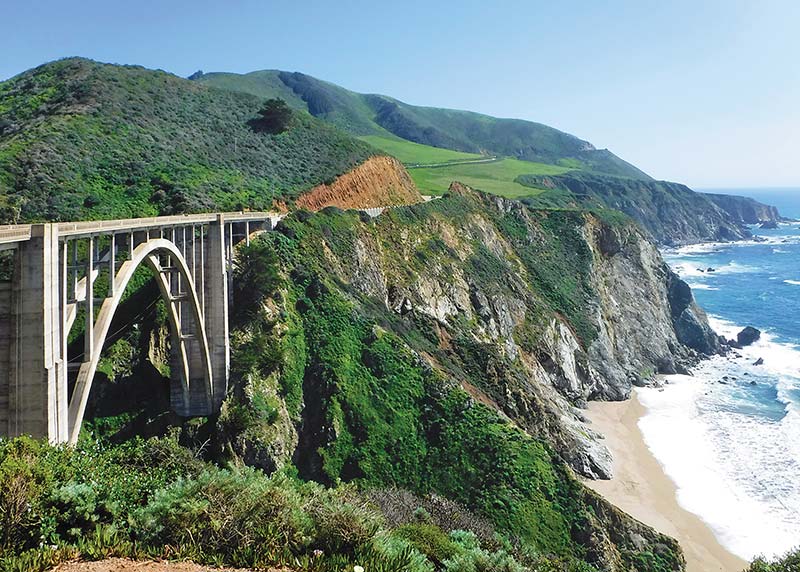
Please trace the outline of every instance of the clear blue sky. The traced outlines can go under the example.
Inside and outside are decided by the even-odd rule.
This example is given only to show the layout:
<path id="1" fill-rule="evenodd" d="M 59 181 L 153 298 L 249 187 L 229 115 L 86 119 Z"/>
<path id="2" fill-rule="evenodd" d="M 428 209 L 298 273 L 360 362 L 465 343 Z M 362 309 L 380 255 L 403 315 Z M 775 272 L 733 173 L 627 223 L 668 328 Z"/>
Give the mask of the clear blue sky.
<path id="1" fill-rule="evenodd" d="M 562 1 L 403 2 L 305 1 L 102 1 L 11 0 L 3 3 L 3 32 L 0 36 L 0 78 L 6 78 L 46 61 L 75 54 L 104 61 L 157 67 L 184 76 L 198 70 L 244 72 L 268 68 L 302 71 L 358 91 L 385 93 L 410 103 L 464 109 L 543 122 L 607 148 L 659 178 L 682 181 L 694 186 L 800 186 L 800 2 L 793 0 L 698 0 Z"/>

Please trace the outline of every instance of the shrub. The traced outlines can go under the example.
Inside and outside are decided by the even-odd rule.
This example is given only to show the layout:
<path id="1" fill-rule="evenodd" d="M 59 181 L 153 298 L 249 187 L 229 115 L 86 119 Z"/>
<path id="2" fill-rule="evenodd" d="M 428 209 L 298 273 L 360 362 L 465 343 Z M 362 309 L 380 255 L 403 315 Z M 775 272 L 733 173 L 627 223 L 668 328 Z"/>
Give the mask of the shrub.
<path id="1" fill-rule="evenodd" d="M 415 549 L 424 554 L 438 566 L 442 565 L 445 561 L 455 556 L 457 552 L 457 547 L 444 531 L 435 525 L 424 523 L 412 523 L 401 526 L 396 530 L 396 534 L 400 537 L 408 541 Z"/>
<path id="2" fill-rule="evenodd" d="M 414 547 L 412 543 L 393 532 L 391 533 L 383 533 L 376 536 L 372 543 L 376 552 L 386 559 L 399 558 L 407 557 L 408 561 L 406 572 L 434 572 L 435 568 L 432 562 L 422 553 Z"/>
<path id="3" fill-rule="evenodd" d="M 800 571 L 800 549 L 796 549 L 783 556 L 770 561 L 762 557 L 756 558 L 747 570 L 747 572 L 796 572 Z"/>
<path id="4" fill-rule="evenodd" d="M 474 534 L 464 531 L 454 531 L 450 533 L 451 541 L 455 547 L 455 555 L 444 562 L 444 568 L 446 572 L 526 572 L 526 568 L 520 564 L 509 554 L 503 550 L 491 552 L 482 549 L 479 541 Z"/>
<path id="5" fill-rule="evenodd" d="M 56 544 L 92 534 L 97 525 L 104 524 L 127 530 L 126 516 L 145 503 L 153 493 L 180 475 L 188 475 L 197 468 L 198 460 L 171 439 L 134 440 L 118 446 L 107 447 L 93 441 L 83 441 L 76 447 L 53 447 L 44 442 L 23 437 L 0 442 L 0 551 L 19 553 L 44 543 Z"/>
<path id="6" fill-rule="evenodd" d="M 58 488 L 51 494 L 49 502 L 59 515 L 59 520 L 57 532 L 62 538 L 77 539 L 82 536 L 83 531 L 90 530 L 102 519 L 101 512 L 109 513 L 108 509 L 99 510 L 98 501 L 98 492 L 89 484 L 72 481 Z"/>
<path id="7" fill-rule="evenodd" d="M 418 496 L 407 490 L 396 488 L 374 489 L 368 492 L 370 500 L 379 506 L 389 525 L 396 528 L 408 523 L 423 522 L 434 524 L 446 532 L 450 532 L 454 530 L 467 530 L 473 532 L 484 545 L 493 543 L 497 532 L 488 520 L 470 511 L 460 504 L 436 494 L 430 494 L 423 496 Z"/>
<path id="8" fill-rule="evenodd" d="M 315 521 L 316 534 L 314 543 L 318 548 L 330 553 L 354 554 L 357 548 L 366 544 L 374 537 L 381 527 L 381 521 L 379 515 L 371 508 L 354 498 L 343 502 L 339 495 L 329 493 L 318 497 L 309 509 Z"/>
<path id="9" fill-rule="evenodd" d="M 180 546 L 192 546 L 206 553 L 232 557 L 238 549 L 268 544 L 283 547 L 287 553 L 299 552 L 308 546 L 312 532 L 312 521 L 304 514 L 302 497 L 296 489 L 280 478 L 269 479 L 258 471 L 246 468 L 231 471 L 209 468 L 195 478 L 181 479 L 157 493 L 150 502 L 135 515 L 137 536 L 147 543 Z"/>
<path id="10" fill-rule="evenodd" d="M 38 511 L 34 511 L 44 488 L 43 481 L 48 480 L 37 470 L 36 459 L 42 448 L 37 442 L 24 437 L 10 441 L 0 441 L 0 515 L 0 552 L 29 546 L 36 534 L 40 517 Z"/>

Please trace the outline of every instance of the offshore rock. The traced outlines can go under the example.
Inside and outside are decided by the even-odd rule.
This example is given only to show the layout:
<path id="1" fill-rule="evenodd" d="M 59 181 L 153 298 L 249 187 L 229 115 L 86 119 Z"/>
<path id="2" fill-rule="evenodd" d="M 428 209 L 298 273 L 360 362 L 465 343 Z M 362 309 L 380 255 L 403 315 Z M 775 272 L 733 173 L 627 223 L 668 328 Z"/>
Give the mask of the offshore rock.
<path id="1" fill-rule="evenodd" d="M 737 340 L 736 340 L 738 347 L 742 347 L 750 345 L 759 339 L 760 339 L 761 333 L 757 328 L 750 326 L 745 326 L 737 335 Z"/>

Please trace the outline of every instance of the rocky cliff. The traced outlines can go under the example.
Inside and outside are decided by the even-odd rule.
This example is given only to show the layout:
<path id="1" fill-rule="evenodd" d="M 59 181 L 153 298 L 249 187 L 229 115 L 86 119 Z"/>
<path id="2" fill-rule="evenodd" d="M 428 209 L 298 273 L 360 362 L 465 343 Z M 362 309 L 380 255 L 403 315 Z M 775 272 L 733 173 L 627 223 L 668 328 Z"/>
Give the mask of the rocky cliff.
<path id="1" fill-rule="evenodd" d="M 350 171 L 338 177 L 331 183 L 318 185 L 295 200 L 298 207 L 313 211 L 330 206 L 342 208 L 365 208 L 396 205 L 406 205 L 421 202 L 422 198 L 413 182 L 402 164 L 394 158 L 386 156 L 376 156 L 370 158 Z"/>
<path id="2" fill-rule="evenodd" d="M 743 224 L 757 224 L 765 222 L 778 222 L 783 220 L 777 208 L 773 206 L 767 205 L 748 197 L 707 193 L 703 193 L 703 196 L 728 213 L 737 221 Z"/>
<path id="3" fill-rule="evenodd" d="M 333 208 L 293 215 L 242 253 L 234 307 L 251 308 L 234 329 L 234 369 L 238 388 L 220 416 L 221 434 L 232 437 L 220 445 L 233 455 L 271 469 L 295 463 L 302 476 L 325 481 L 350 480 L 407 487 L 420 493 L 432 489 L 515 529 L 536 526 L 537 517 L 520 515 L 531 499 L 517 488 L 543 477 L 547 462 L 523 480 L 503 460 L 508 453 L 517 465 L 526 455 L 506 451 L 506 440 L 488 436 L 496 423 L 551 452 L 555 468 L 564 463 L 585 476 L 608 477 L 611 471 L 610 456 L 580 412 L 588 399 L 626 399 L 633 385 L 649 383 L 657 372 L 686 371 L 702 354 L 718 352 L 717 340 L 684 283 L 664 264 L 654 244 L 630 220 L 604 217 L 582 211 L 532 209 L 519 202 L 482 194 L 454 183 L 449 194 L 436 201 L 388 211 L 376 219 Z M 567 529 L 589 527 L 594 537 L 577 542 L 608 570 L 627 570 L 635 548 L 632 536 L 611 541 L 602 519 L 578 523 L 569 518 Z M 590 503 L 585 490 L 565 474 L 554 479 L 567 502 Z M 648 551 L 664 541 L 638 529 Z M 601 500 L 592 498 L 593 514 L 613 514 Z M 635 530 L 629 517 L 613 513 L 625 530 Z M 242 410 L 258 421 L 241 430 Z M 536 511 L 561 510 L 539 499 Z M 486 454 L 492 468 L 478 466 Z M 494 471 L 488 482 L 482 475 L 484 470 Z M 636 569 L 680 569 L 677 559 L 673 567 Z"/>
<path id="4" fill-rule="evenodd" d="M 480 395 L 512 417 L 526 419 L 533 432 L 559 443 L 575 469 L 591 477 L 610 475 L 608 455 L 593 440 L 583 438 L 589 432 L 573 409 L 592 399 L 627 399 L 632 386 L 648 383 L 656 373 L 683 371 L 701 355 L 719 352 L 718 342 L 692 297 L 691 290 L 665 264 L 654 246 L 634 224 L 605 221 L 583 212 L 532 210 L 518 202 L 474 192 L 454 183 L 449 196 L 431 204 L 384 214 L 373 225 L 329 212 L 322 225 L 327 229 L 313 249 L 323 255 L 318 262 L 352 295 L 377 301 L 370 311 L 389 314 L 435 338 L 435 344 L 416 348 L 434 366 L 453 361 L 493 361 L 492 371 L 476 370 L 472 381 L 455 371 L 475 395 Z M 563 419 L 564 423 L 547 426 L 534 416 L 520 413 L 538 410 Z M 338 237 L 331 221 L 338 217 L 346 221 L 347 233 Z M 291 225 L 285 232 L 297 233 Z"/>
<path id="5" fill-rule="evenodd" d="M 518 183 L 547 191 L 531 199 L 532 203 L 537 205 L 594 208 L 599 207 L 615 209 L 626 214 L 643 226 L 658 243 L 672 246 L 707 241 L 728 241 L 748 238 L 752 235 L 743 225 L 741 220 L 716 204 L 705 195 L 693 191 L 685 185 L 663 181 L 652 181 L 583 173 L 576 171 L 557 176 L 522 176 L 517 179 Z"/>

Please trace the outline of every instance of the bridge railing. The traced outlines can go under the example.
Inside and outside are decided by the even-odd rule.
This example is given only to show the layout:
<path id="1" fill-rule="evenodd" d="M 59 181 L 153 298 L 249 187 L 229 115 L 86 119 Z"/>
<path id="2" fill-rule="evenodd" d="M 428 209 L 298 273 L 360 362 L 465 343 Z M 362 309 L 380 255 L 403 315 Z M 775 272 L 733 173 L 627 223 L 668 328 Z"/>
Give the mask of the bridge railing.
<path id="1" fill-rule="evenodd" d="M 228 212 L 206 214 L 165 216 L 95 221 L 64 222 L 56 223 L 59 237 L 79 237 L 116 231 L 138 231 L 171 226 L 195 225 L 208 224 L 215 221 L 220 214 L 227 223 L 251 222 L 265 221 L 269 220 L 273 222 L 281 218 L 282 213 L 274 212 Z M 31 224 L 19 224 L 17 225 L 0 225 L 0 248 L 14 247 L 15 243 L 26 241 L 31 238 Z"/>

